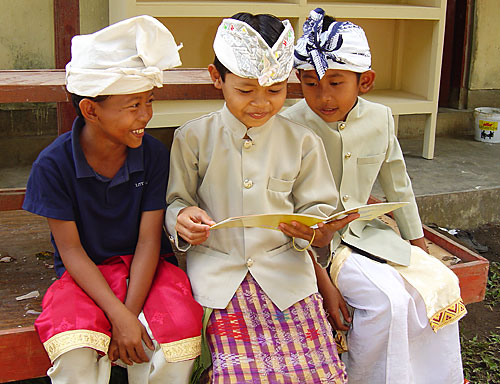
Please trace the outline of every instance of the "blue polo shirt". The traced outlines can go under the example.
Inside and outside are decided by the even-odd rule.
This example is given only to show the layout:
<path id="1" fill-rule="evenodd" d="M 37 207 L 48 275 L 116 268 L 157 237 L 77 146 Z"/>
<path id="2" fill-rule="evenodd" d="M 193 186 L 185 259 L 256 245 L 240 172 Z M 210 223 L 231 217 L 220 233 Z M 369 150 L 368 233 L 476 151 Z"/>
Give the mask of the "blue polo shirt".
<path id="1" fill-rule="evenodd" d="M 167 149 L 161 142 L 146 134 L 140 147 L 136 148 L 128 148 L 128 154 L 124 164 L 112 179 L 101 176 L 94 171 L 87 162 L 79 141 L 80 133 L 85 123 L 83 118 L 77 117 L 73 125 L 72 131 L 62 135 L 42 151 L 33 165 L 27 186 L 23 209 L 48 218 L 76 222 L 82 246 L 93 261 L 98 264 L 113 256 L 133 254 L 138 240 L 141 215 L 143 211 L 166 209 L 165 199 L 169 165 L 169 154 Z M 59 277 L 64 273 L 65 269 L 52 235 L 51 240 L 55 250 L 55 271 Z M 162 235 L 161 254 L 167 254 L 173 252 L 164 231 Z M 170 261 L 175 262 L 173 257 Z"/>

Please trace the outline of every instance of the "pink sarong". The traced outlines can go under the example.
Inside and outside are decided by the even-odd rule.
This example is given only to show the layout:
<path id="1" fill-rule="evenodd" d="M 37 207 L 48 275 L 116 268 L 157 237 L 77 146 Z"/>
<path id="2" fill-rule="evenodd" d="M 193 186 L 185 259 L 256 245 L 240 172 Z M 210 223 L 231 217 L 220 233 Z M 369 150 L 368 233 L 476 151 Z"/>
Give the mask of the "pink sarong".
<path id="1" fill-rule="evenodd" d="M 201 324 L 203 309 L 193 298 L 189 281 L 185 273 L 179 268 L 161 258 L 160 259 L 153 282 L 143 308 L 143 312 L 155 339 L 161 346 L 167 361 L 172 362 L 192 359 L 200 355 L 201 341 Z M 52 363 L 59 355 L 77 348 L 90 347 L 106 355 L 111 335 L 111 325 L 104 313 L 86 293 L 78 285 L 66 271 L 62 277 L 50 286 L 45 295 L 42 303 L 43 311 L 35 323 L 35 327 Z M 127 282 L 133 255 L 111 257 L 104 263 L 97 266 L 117 297 L 123 302 L 127 292 Z"/>

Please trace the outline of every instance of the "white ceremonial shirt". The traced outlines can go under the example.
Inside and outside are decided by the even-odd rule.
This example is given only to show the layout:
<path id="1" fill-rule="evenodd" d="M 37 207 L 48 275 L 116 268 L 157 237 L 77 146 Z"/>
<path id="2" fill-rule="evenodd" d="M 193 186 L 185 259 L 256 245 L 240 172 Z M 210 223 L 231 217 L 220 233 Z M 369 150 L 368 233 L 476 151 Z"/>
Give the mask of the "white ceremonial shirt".
<path id="1" fill-rule="evenodd" d="M 403 239 L 413 240 L 423 236 L 423 231 L 410 179 L 407 173 L 403 155 L 394 130 L 394 123 L 390 108 L 358 97 L 357 105 L 349 112 L 345 122 L 326 123 L 309 107 L 304 99 L 284 111 L 283 115 L 309 128 L 321 137 L 325 146 L 331 169 L 337 184 L 341 202 L 337 208 L 338 211 L 366 204 L 376 180 L 378 179 L 388 201 L 393 202 L 410 202 L 410 204 L 393 212 Z M 370 222 L 357 220 L 349 224 L 342 237 L 344 242 L 376 256 L 397 263 L 408 265 L 410 257 L 410 245 L 404 241 L 388 226 L 376 219 Z M 341 242 L 338 235 L 334 242 L 335 246 Z"/>
<path id="2" fill-rule="evenodd" d="M 211 218 L 217 222 L 229 217 L 269 213 L 303 213 L 326 217 L 334 212 L 338 201 L 338 195 L 321 139 L 315 134 L 304 127 L 278 115 L 261 126 L 248 129 L 224 106 L 221 110 L 191 121 L 176 130 L 171 150 L 170 177 L 168 185 L 166 223 L 169 233 L 174 235 L 177 247 L 181 249 L 175 230 L 177 216 L 180 210 L 189 206 L 197 206 L 206 211 Z M 212 230 L 208 239 L 202 245 L 187 247 L 187 272 L 191 282 L 195 299 L 203 306 L 224 309 L 249 271 L 273 302 L 282 310 L 318 291 L 312 261 L 306 251 L 298 252 L 293 248 L 291 239 L 280 231 L 256 228 L 232 228 Z M 325 265 L 329 260 L 322 260 L 321 264 Z"/>

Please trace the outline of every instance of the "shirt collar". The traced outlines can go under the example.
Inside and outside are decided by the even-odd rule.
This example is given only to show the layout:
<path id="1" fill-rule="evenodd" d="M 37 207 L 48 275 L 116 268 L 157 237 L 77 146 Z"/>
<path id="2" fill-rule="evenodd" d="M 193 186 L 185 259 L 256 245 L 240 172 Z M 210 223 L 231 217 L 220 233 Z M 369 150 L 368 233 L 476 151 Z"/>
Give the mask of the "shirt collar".
<path id="1" fill-rule="evenodd" d="M 72 143 L 73 157 L 77 178 L 96 177 L 101 180 L 105 180 L 101 177 L 97 177 L 98 176 L 95 171 L 91 168 L 86 159 L 80 144 L 80 134 L 85 124 L 85 120 L 78 116 L 73 123 L 71 135 Z M 114 177 L 111 184 L 115 185 L 129 180 L 129 174 L 132 173 L 142 171 L 144 170 L 143 153 L 143 143 L 139 148 L 128 148 L 127 158 L 124 165 L 117 173 Z"/>
<path id="2" fill-rule="evenodd" d="M 360 100 L 359 95 L 353 108 L 349 111 L 345 120 L 346 121 L 339 121 L 330 123 L 326 123 L 330 126 L 329 127 L 333 129 L 338 130 L 338 126 L 343 123 L 348 123 L 353 119 L 357 119 L 360 115 L 361 112 L 360 107 Z"/>
<path id="3" fill-rule="evenodd" d="M 249 129 L 230 112 L 225 103 L 221 113 L 224 126 L 228 128 L 237 138 L 242 139 L 247 135 L 251 138 L 255 138 L 258 134 L 264 130 L 269 126 L 272 126 L 275 116 L 272 116 L 267 122 L 260 126 L 256 127 L 252 127 Z"/>
<path id="4" fill-rule="evenodd" d="M 95 177 L 95 173 L 88 163 L 81 147 L 79 139 L 81 131 L 85 124 L 85 120 L 81 117 L 77 116 L 73 123 L 71 134 L 72 142 L 72 147 L 73 157 L 76 173 L 76 178 Z"/>

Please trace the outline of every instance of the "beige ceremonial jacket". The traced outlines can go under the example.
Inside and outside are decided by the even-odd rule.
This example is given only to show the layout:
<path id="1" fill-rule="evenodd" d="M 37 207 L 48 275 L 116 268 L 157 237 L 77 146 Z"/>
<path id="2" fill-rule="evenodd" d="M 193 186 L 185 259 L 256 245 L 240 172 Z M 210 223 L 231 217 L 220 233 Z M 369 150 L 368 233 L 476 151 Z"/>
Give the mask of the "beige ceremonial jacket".
<path id="1" fill-rule="evenodd" d="M 393 202 L 411 202 L 406 206 L 393 212 L 402 237 L 408 240 L 423 237 L 423 232 L 414 195 L 401 150 L 395 134 L 392 114 L 388 107 L 358 97 L 358 102 L 348 115 L 345 122 L 326 123 L 315 113 L 311 110 L 304 99 L 286 110 L 283 115 L 310 128 L 322 138 L 333 175 L 336 181 L 341 201 L 337 209 L 338 211 L 366 204 L 377 177 L 388 201 Z M 369 222 L 357 220 L 349 224 L 342 236 L 344 242 L 378 257 L 408 266 L 410 258 L 410 245 L 404 241 L 388 226 L 379 220 L 374 220 Z M 340 236 L 337 236 L 334 247 L 340 243 Z"/>
<path id="2" fill-rule="evenodd" d="M 183 247 L 183 240 L 176 237 L 175 226 L 178 213 L 184 207 L 199 206 L 216 222 L 235 216 L 269 213 L 304 213 L 327 217 L 334 212 L 338 201 L 338 195 L 321 139 L 310 130 L 279 115 L 275 116 L 263 125 L 248 129 L 225 108 L 221 110 L 191 121 L 176 130 L 171 151 L 170 176 L 167 193 L 166 226 L 179 249 L 187 250 L 187 272 L 191 282 L 195 299 L 203 306 L 214 308 L 225 308 L 249 271 L 272 301 L 282 310 L 318 291 L 311 259 L 305 251 L 299 252 L 294 249 L 290 238 L 279 231 L 255 228 L 236 228 L 212 230 L 208 239 L 201 245 Z"/>

